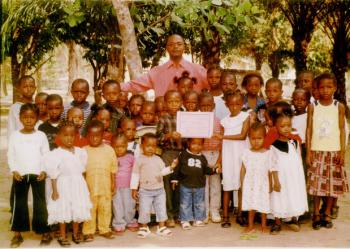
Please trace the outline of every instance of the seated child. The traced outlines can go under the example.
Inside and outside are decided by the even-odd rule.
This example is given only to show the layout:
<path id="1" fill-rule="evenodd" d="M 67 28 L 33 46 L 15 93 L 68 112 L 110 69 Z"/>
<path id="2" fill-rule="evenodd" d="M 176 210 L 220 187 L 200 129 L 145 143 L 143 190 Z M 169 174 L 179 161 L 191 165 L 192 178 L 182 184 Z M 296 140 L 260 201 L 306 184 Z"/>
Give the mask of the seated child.
<path id="1" fill-rule="evenodd" d="M 157 138 L 154 134 L 148 133 L 142 137 L 142 153 L 136 160 L 132 172 L 130 187 L 132 190 L 132 196 L 134 199 L 139 201 L 139 215 L 138 222 L 141 224 L 138 232 L 138 237 L 144 238 L 151 234 L 151 232 L 147 225 L 150 221 L 150 214 L 153 205 L 156 215 L 156 219 L 159 224 L 156 233 L 161 236 L 168 236 L 173 233 L 166 227 L 165 222 L 167 220 L 166 205 L 166 197 L 163 180 L 163 176 L 172 173 L 177 164 L 175 161 L 170 167 L 166 167 L 162 159 L 155 154 L 157 143 Z"/>

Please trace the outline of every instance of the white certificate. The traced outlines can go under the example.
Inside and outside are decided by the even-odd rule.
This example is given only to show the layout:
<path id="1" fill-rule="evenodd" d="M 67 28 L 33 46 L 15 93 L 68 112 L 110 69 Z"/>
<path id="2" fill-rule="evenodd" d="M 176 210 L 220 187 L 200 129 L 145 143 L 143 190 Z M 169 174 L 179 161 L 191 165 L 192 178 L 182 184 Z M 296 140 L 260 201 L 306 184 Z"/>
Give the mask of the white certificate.
<path id="1" fill-rule="evenodd" d="M 180 133 L 182 137 L 187 138 L 208 138 L 212 137 L 213 133 L 214 119 L 214 112 L 177 112 L 177 116 L 176 131 Z"/>

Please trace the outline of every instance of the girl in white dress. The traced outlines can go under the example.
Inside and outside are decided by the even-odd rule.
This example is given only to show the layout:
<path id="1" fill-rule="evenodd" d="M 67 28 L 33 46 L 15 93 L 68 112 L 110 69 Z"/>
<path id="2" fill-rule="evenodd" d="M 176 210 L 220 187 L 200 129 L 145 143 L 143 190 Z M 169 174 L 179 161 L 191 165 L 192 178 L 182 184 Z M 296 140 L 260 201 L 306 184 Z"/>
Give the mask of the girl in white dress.
<path id="1" fill-rule="evenodd" d="M 275 219 L 275 223 L 271 228 L 271 234 L 278 234 L 281 230 L 281 218 L 292 218 L 288 225 L 295 231 L 299 231 L 300 229 L 297 219 L 299 215 L 303 215 L 308 209 L 306 189 L 305 179 L 300 151 L 300 145 L 298 141 L 291 139 L 289 139 L 292 128 L 292 110 L 285 110 L 281 113 L 272 115 L 273 121 L 279 135 L 279 138 L 272 144 L 271 149 L 275 155 L 276 159 L 276 169 L 278 172 L 278 176 L 279 184 L 275 178 L 273 183 L 280 186 L 280 191 L 273 191 L 271 194 L 271 209 Z"/>
<path id="2" fill-rule="evenodd" d="M 92 206 L 87 185 L 83 176 L 87 160 L 87 154 L 85 150 L 78 147 L 73 146 L 76 133 L 74 124 L 68 121 L 61 124 L 58 135 L 61 142 L 60 147 L 46 154 L 44 160 L 46 171 L 51 180 L 52 186 L 52 192 L 47 204 L 48 214 L 48 224 L 55 224 L 59 223 L 60 233 L 58 240 L 61 246 L 69 246 L 70 244 L 66 237 L 66 223 L 73 222 L 73 231 L 72 240 L 77 244 L 81 242 L 81 240 L 78 236 L 79 223 L 92 219 L 91 218 L 90 210 Z"/>
<path id="3" fill-rule="evenodd" d="M 264 149 L 264 139 L 266 134 L 266 130 L 264 125 L 260 123 L 254 123 L 249 130 L 249 140 L 251 145 L 251 149 L 245 149 L 242 154 L 241 180 L 242 198 L 242 211 L 248 211 L 248 226 L 243 231 L 243 233 L 251 233 L 255 232 L 254 225 L 254 221 L 255 213 L 257 212 L 261 213 L 261 232 L 268 232 L 268 228 L 266 225 L 266 214 L 270 212 L 270 193 L 271 186 L 270 175 L 274 171 L 275 159 L 271 150 Z"/>
<path id="4" fill-rule="evenodd" d="M 225 101 L 226 105 L 230 111 L 230 115 L 221 120 L 221 124 L 224 128 L 224 134 L 222 137 L 223 141 L 222 150 L 222 168 L 223 182 L 222 180 L 224 194 L 223 195 L 223 223 L 221 224 L 223 228 L 227 228 L 231 226 L 229 219 L 228 209 L 230 197 L 230 191 L 239 190 L 240 182 L 241 154 L 244 149 L 247 148 L 247 143 L 246 139 L 249 127 L 249 114 L 241 111 L 244 101 L 243 95 L 239 92 L 229 92 L 225 94 Z M 237 218 L 241 217 L 240 210 Z"/>

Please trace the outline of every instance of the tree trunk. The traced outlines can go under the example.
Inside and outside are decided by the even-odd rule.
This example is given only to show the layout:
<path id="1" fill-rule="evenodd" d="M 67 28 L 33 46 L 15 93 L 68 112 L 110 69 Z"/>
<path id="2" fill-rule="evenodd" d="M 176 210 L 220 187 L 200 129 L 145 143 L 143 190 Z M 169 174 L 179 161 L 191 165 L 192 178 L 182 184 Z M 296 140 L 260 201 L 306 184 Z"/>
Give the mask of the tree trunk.
<path id="1" fill-rule="evenodd" d="M 256 53 L 254 57 L 255 63 L 255 69 L 258 71 L 260 71 L 262 67 L 263 61 L 263 57 L 260 55 L 262 54 Z"/>
<path id="2" fill-rule="evenodd" d="M 11 77 L 13 88 L 13 97 L 12 99 L 14 104 L 20 97 L 20 95 L 17 90 L 17 84 L 20 77 L 21 77 L 20 72 L 20 65 L 17 60 L 16 53 L 17 52 L 13 52 L 11 58 Z"/>
<path id="3" fill-rule="evenodd" d="M 138 49 L 136 38 L 133 21 L 132 21 L 130 13 L 129 8 L 126 1 L 120 0 L 112 0 L 113 5 L 115 10 L 118 21 L 119 28 L 122 39 L 123 50 L 128 68 L 129 69 L 130 79 L 134 79 L 142 74 L 142 63 L 140 55 Z"/>
<path id="4" fill-rule="evenodd" d="M 113 79 L 120 83 L 124 81 L 124 70 L 125 66 L 124 59 L 124 55 L 122 50 L 114 47 L 110 52 L 109 54 L 108 67 L 107 74 L 107 78 Z"/>
<path id="5" fill-rule="evenodd" d="M 202 31 L 201 40 L 202 40 L 201 55 L 202 61 L 202 65 L 206 68 L 210 66 L 215 64 L 218 65 L 220 64 L 220 47 L 221 41 L 219 32 L 214 28 L 211 28 L 210 33 L 211 31 L 213 39 L 207 40 L 204 33 L 206 31 Z"/>
<path id="6" fill-rule="evenodd" d="M 71 85 L 74 80 L 78 78 L 79 72 L 79 66 L 78 55 L 77 46 L 75 42 L 73 41 L 69 41 L 65 44 L 68 48 L 68 86 L 67 95 L 70 93 Z"/>
<path id="7" fill-rule="evenodd" d="M 38 93 L 42 91 L 42 71 L 40 67 L 38 70 L 37 69 L 34 75 L 35 80 L 37 89 L 36 92 Z"/>
<path id="8" fill-rule="evenodd" d="M 296 72 L 296 76 L 302 71 L 307 69 L 307 63 L 306 65 L 307 57 L 307 52 L 308 42 L 304 39 L 299 36 L 295 36 L 297 37 L 293 38 L 294 42 L 294 63 Z"/>
<path id="9" fill-rule="evenodd" d="M 272 73 L 272 77 L 277 78 L 279 77 L 280 71 L 279 67 L 280 61 L 280 59 L 276 53 L 277 52 L 274 52 L 268 56 L 268 63 Z"/>

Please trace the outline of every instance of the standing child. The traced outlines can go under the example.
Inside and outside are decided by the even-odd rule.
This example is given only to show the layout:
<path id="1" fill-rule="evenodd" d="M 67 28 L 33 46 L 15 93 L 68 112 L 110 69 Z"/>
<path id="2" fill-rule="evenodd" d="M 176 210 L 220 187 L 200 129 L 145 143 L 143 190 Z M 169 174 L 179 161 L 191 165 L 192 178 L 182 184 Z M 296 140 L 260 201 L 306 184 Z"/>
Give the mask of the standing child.
<path id="1" fill-rule="evenodd" d="M 77 107 L 82 109 L 84 113 L 84 118 L 82 127 L 80 128 L 80 132 L 82 132 L 84 126 L 85 126 L 87 118 L 89 117 L 90 111 L 90 107 L 91 107 L 90 103 L 86 100 L 89 94 L 89 84 L 87 80 L 78 78 L 73 81 L 71 87 L 71 94 L 73 97 L 73 101 L 70 103 L 64 106 L 64 111 L 62 115 L 63 120 L 67 118 L 67 114 L 68 110 L 72 107 Z"/>
<path id="2" fill-rule="evenodd" d="M 134 121 L 137 127 L 142 123 L 142 119 L 140 115 L 143 103 L 145 102 L 145 98 L 141 95 L 138 94 L 134 95 L 130 98 L 129 103 L 130 118 Z"/>
<path id="3" fill-rule="evenodd" d="M 64 247 L 70 245 L 66 235 L 66 223 L 73 222 L 73 228 L 72 241 L 78 245 L 83 240 L 78 236 L 79 223 L 92 219 L 90 211 L 92 205 L 90 201 L 89 191 L 85 180 L 83 176 L 85 170 L 87 159 L 87 155 L 85 150 L 74 146 L 74 142 L 76 135 L 76 127 L 72 122 L 64 121 L 60 124 L 58 135 L 60 142 L 60 147 L 46 154 L 44 160 L 47 173 L 51 179 L 52 187 L 52 194 L 47 203 L 48 215 L 48 224 L 59 224 L 60 235 L 58 239 L 59 244 Z"/>
<path id="4" fill-rule="evenodd" d="M 191 90 L 186 93 L 185 94 L 183 99 L 184 105 L 185 110 L 189 112 L 193 112 L 198 111 L 198 93 L 195 91 Z"/>
<path id="5" fill-rule="evenodd" d="M 264 84 L 263 79 L 260 74 L 256 73 L 250 73 L 246 75 L 245 75 L 242 82 L 242 86 L 246 91 L 247 92 L 245 96 L 244 97 L 244 104 L 243 108 L 246 110 L 252 110 L 256 113 L 259 107 L 265 104 L 265 102 L 263 98 L 259 97 L 260 91 Z"/>
<path id="6" fill-rule="evenodd" d="M 209 91 L 211 95 L 215 98 L 215 97 L 220 96 L 222 97 L 223 93 L 220 83 L 221 74 L 221 70 L 220 66 L 216 65 L 212 65 L 214 66 L 210 66 L 207 70 L 207 79 L 209 87 Z"/>
<path id="7" fill-rule="evenodd" d="M 181 77 L 174 77 L 174 81 L 177 86 L 177 90 L 181 95 L 183 99 L 185 95 L 188 92 L 193 90 L 194 86 L 197 82 L 197 79 L 194 77 L 191 78 L 189 73 L 188 71 L 184 71 L 181 75 Z"/>
<path id="8" fill-rule="evenodd" d="M 278 133 L 278 139 L 272 143 L 271 149 L 276 157 L 276 164 L 275 168 L 278 176 L 278 183 L 276 178 L 273 179 L 275 184 L 277 184 L 276 191 L 271 192 L 271 211 L 275 218 L 275 223 L 271 228 L 271 234 L 278 234 L 281 230 L 281 219 L 285 218 L 292 219 L 288 224 L 292 230 L 298 232 L 300 229 L 298 221 L 298 217 L 308 211 L 307 197 L 304 173 L 300 151 L 300 143 L 296 140 L 289 138 L 292 130 L 292 112 L 287 109 L 282 112 L 278 113 L 277 112 L 272 115 L 273 121 Z"/>
<path id="9" fill-rule="evenodd" d="M 219 174 L 214 174 L 207 177 L 205 193 L 206 215 L 206 221 L 208 221 L 210 216 L 212 222 L 216 223 L 221 222 L 221 217 L 219 212 L 221 204 L 221 178 Z M 214 117 L 213 133 L 213 137 L 204 139 L 203 148 L 202 154 L 204 155 L 208 162 L 208 166 L 211 168 L 221 168 L 221 155 L 222 141 L 215 136 L 219 135 L 223 133 L 223 129 L 218 118 Z M 209 93 L 202 93 L 199 97 L 199 108 L 201 112 L 213 112 L 215 108 L 214 97 Z"/>
<path id="10" fill-rule="evenodd" d="M 296 86 L 297 84 L 298 88 L 302 88 L 311 93 L 312 91 L 312 86 L 314 77 L 314 73 L 312 71 L 306 70 L 305 71 L 301 71 L 298 75 L 296 81 Z"/>
<path id="11" fill-rule="evenodd" d="M 176 162 L 172 163 L 172 166 L 166 167 L 162 159 L 155 155 L 157 144 L 157 138 L 154 134 L 148 133 L 142 137 L 142 153 L 136 160 L 132 172 L 132 176 L 130 186 L 132 190 L 132 196 L 135 200 L 139 200 L 139 215 L 138 222 L 141 224 L 138 232 L 138 237 L 143 238 L 147 237 L 151 232 L 147 225 L 150 221 L 150 214 L 153 205 L 156 215 L 156 219 L 159 224 L 156 233 L 161 236 L 168 236 L 173 233 L 166 227 L 165 222 L 167 220 L 166 205 L 166 197 L 163 180 L 163 176 L 172 173 L 174 168 L 176 167 Z"/>
<path id="12" fill-rule="evenodd" d="M 96 107 L 96 110 L 94 107 L 92 111 L 93 113 L 93 119 L 97 120 L 103 123 L 104 127 L 103 138 L 103 143 L 106 144 L 111 145 L 111 140 L 113 135 L 110 130 L 111 114 L 111 112 L 107 109 L 103 107 Z"/>
<path id="13" fill-rule="evenodd" d="M 227 108 L 229 109 L 231 114 L 221 120 L 221 125 L 223 126 L 224 130 L 222 150 L 222 170 L 223 182 L 222 180 L 223 188 L 223 223 L 221 224 L 223 228 L 227 228 L 231 226 L 229 219 L 228 209 L 230 197 L 230 191 L 238 191 L 240 186 L 240 169 L 242 164 L 240 154 L 247 146 L 247 142 L 246 140 L 249 127 L 249 114 L 242 111 L 244 100 L 244 98 L 242 94 L 238 92 L 233 93 L 229 92 L 225 94 L 225 100 Z M 236 221 L 240 224 L 244 224 L 243 220 L 240 209 Z M 238 193 L 238 199 L 240 199 L 240 190 Z"/>
<path id="14" fill-rule="evenodd" d="M 331 74 L 325 73 L 318 76 L 318 90 L 321 98 L 308 106 L 308 114 L 306 140 L 307 150 L 308 178 L 308 184 L 307 188 L 309 194 L 314 196 L 314 216 L 312 225 L 314 229 L 318 229 L 322 226 L 328 228 L 332 228 L 331 214 L 331 210 L 338 197 L 349 191 L 345 169 L 344 161 L 345 153 L 345 106 L 332 98 L 337 88 L 335 77 Z M 323 216 L 321 218 L 319 207 L 321 197 L 326 197 L 326 208 Z"/>
<path id="15" fill-rule="evenodd" d="M 112 137 L 112 146 L 115 151 L 116 155 L 118 159 L 118 170 L 115 181 L 116 185 L 115 195 L 113 197 L 113 217 L 112 226 L 117 235 L 122 235 L 126 228 L 132 231 L 137 231 L 138 227 L 137 221 L 134 219 L 135 213 L 135 209 L 136 203 L 132 196 L 130 186 L 131 175 L 134 162 L 134 156 L 130 153 L 127 152 L 127 148 L 128 140 L 124 134 L 119 134 Z"/>
<path id="16" fill-rule="evenodd" d="M 49 244 L 52 239 L 49 233 L 50 229 L 47 224 L 47 212 L 45 198 L 45 175 L 44 168 L 42 164 L 42 158 L 44 154 L 49 151 L 49 146 L 45 134 L 40 131 L 36 131 L 34 128 L 39 116 L 39 110 L 34 104 L 26 103 L 21 106 L 19 113 L 19 118 L 23 128 L 12 132 L 9 139 L 8 152 L 8 162 L 13 178 L 13 192 L 14 194 L 11 205 L 12 209 L 11 229 L 15 234 L 11 241 L 11 247 L 19 247 L 23 240 L 21 233 L 30 230 L 28 203 L 28 195 L 29 187 L 32 187 L 33 197 L 33 212 L 32 229 L 37 233 L 42 235 L 41 245 Z"/>
<path id="17" fill-rule="evenodd" d="M 151 133 L 156 134 L 157 125 L 156 114 L 156 106 L 154 102 L 149 101 L 145 101 L 142 107 L 140 115 L 141 115 L 142 122 L 140 126 L 136 128 L 136 135 L 139 139 L 140 138 L 145 134 L 147 133 Z"/>
<path id="18" fill-rule="evenodd" d="M 215 173 L 220 173 L 220 168 L 212 168 L 208 167 L 208 163 L 205 157 L 201 152 L 203 147 L 203 143 L 204 139 L 200 138 L 190 138 L 188 141 L 188 149 L 180 153 L 178 160 L 178 166 L 173 175 L 173 186 L 175 187 L 179 181 L 180 187 L 180 220 L 183 229 L 187 230 L 191 228 L 190 221 L 193 221 L 193 226 L 201 227 L 205 225 L 203 220 L 206 218 L 205 195 L 205 188 L 206 180 L 205 175 L 211 175 Z"/>
<path id="19" fill-rule="evenodd" d="M 121 112 L 126 116 L 130 116 L 130 112 L 128 106 L 128 92 L 121 91 L 118 98 L 118 106 L 117 106 L 120 111 Z"/>
<path id="20" fill-rule="evenodd" d="M 243 151 L 242 156 L 242 164 L 240 176 L 242 193 L 242 210 L 248 211 L 248 227 L 244 229 L 243 233 L 251 233 L 255 232 L 254 225 L 254 219 L 256 212 L 261 213 L 261 230 L 263 233 L 268 232 L 268 228 L 266 224 L 266 215 L 271 212 L 270 205 L 270 188 L 271 184 L 270 180 L 270 175 L 274 169 L 275 159 L 271 151 L 264 148 L 264 140 L 266 132 L 264 125 L 259 123 L 254 123 L 249 130 L 249 139 L 251 147 Z"/>
<path id="21" fill-rule="evenodd" d="M 41 92 L 36 94 L 35 99 L 34 101 L 37 106 L 39 109 L 39 119 L 36 125 L 37 126 L 38 126 L 47 120 L 49 117 L 48 118 L 47 108 L 46 99 L 47 101 L 48 94 L 44 92 Z"/>
<path id="22" fill-rule="evenodd" d="M 218 96 L 214 96 L 215 108 L 215 116 L 219 118 L 220 120 L 224 118 L 230 114 L 230 112 L 228 108 L 225 103 L 224 96 L 227 93 L 236 91 L 237 87 L 236 78 L 234 73 L 230 71 L 224 71 L 221 73 L 220 84 L 223 93 L 222 94 Z"/>
<path id="23" fill-rule="evenodd" d="M 104 125 L 98 120 L 93 120 L 88 127 L 88 137 L 89 145 L 85 147 L 88 157 L 86 171 L 86 179 L 90 193 L 90 197 L 92 202 L 91 219 L 90 221 L 84 222 L 83 227 L 84 241 L 89 242 L 94 240 L 94 235 L 96 231 L 96 222 L 98 219 L 98 226 L 99 234 L 104 237 L 110 239 L 114 238 L 114 237 L 110 229 L 110 223 L 112 216 L 112 210 L 111 206 L 113 194 L 115 190 L 115 175 L 117 171 L 117 159 L 114 151 L 112 147 L 102 143 L 104 129 Z"/>
<path id="24" fill-rule="evenodd" d="M 165 103 L 164 96 L 159 96 L 155 98 L 156 112 L 157 121 L 159 121 L 160 118 L 167 114 L 166 109 Z"/>
<path id="25" fill-rule="evenodd" d="M 276 103 L 282 100 L 282 95 L 283 91 L 282 89 L 283 85 L 282 83 L 279 79 L 275 78 L 269 78 L 271 79 L 267 80 L 265 88 L 265 93 L 267 97 L 267 101 L 266 103 L 267 107 L 271 106 Z"/>
<path id="26" fill-rule="evenodd" d="M 174 159 L 176 159 L 182 149 L 182 143 L 181 134 L 176 131 L 176 117 L 177 113 L 180 109 L 182 104 L 182 98 L 179 92 L 175 90 L 168 90 L 164 96 L 165 100 L 166 107 L 168 114 L 160 118 L 157 128 L 157 135 L 159 139 L 160 144 L 163 150 L 162 156 L 161 156 L 165 164 L 166 165 L 170 165 Z M 168 217 L 167 226 L 174 227 L 175 223 L 174 219 L 178 218 L 179 206 L 179 190 L 177 187 L 174 191 L 171 186 L 171 180 L 170 176 L 164 176 L 164 186 L 166 193 L 166 198 L 167 204 L 166 208 Z"/>
<path id="27" fill-rule="evenodd" d="M 126 137 L 128 141 L 128 145 L 127 150 L 129 153 L 133 154 L 136 159 L 140 154 L 140 146 L 136 138 L 136 127 L 135 122 L 131 119 L 124 117 L 121 121 L 121 131 Z"/>

